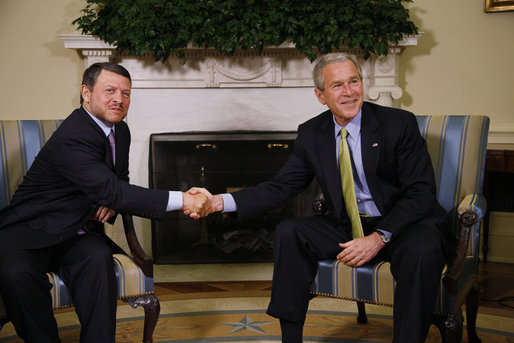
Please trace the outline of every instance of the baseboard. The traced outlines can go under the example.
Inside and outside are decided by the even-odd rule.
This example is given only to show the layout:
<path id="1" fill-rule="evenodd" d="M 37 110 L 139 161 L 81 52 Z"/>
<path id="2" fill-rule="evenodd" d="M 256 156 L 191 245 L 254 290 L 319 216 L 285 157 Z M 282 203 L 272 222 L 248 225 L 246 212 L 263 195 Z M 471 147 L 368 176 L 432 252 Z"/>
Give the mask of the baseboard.
<path id="1" fill-rule="evenodd" d="M 272 279 L 273 269 L 273 263 L 241 263 L 239 264 L 176 264 L 154 265 L 154 272 L 155 282 L 186 282 L 231 281 L 268 281 Z"/>

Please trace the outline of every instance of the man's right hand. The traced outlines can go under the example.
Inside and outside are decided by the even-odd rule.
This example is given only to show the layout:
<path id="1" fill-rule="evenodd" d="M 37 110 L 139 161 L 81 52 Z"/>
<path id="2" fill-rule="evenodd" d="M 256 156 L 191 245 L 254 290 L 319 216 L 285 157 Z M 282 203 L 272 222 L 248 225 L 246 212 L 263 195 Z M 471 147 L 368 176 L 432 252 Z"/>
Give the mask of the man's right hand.
<path id="1" fill-rule="evenodd" d="M 192 187 L 191 189 L 187 191 L 188 194 L 193 195 L 197 195 L 202 194 L 206 196 L 210 201 L 211 208 L 208 214 L 216 212 L 220 212 L 223 211 L 224 207 L 223 197 L 220 195 L 222 194 L 212 195 L 206 188 Z M 193 217 L 194 213 L 192 211 L 184 210 L 184 214 Z"/>
<path id="2" fill-rule="evenodd" d="M 192 194 L 188 192 L 182 192 L 183 200 L 183 204 L 182 209 L 187 216 L 188 214 L 191 218 L 196 219 L 209 215 L 212 211 L 212 207 L 210 198 L 204 194 L 200 193 Z"/>

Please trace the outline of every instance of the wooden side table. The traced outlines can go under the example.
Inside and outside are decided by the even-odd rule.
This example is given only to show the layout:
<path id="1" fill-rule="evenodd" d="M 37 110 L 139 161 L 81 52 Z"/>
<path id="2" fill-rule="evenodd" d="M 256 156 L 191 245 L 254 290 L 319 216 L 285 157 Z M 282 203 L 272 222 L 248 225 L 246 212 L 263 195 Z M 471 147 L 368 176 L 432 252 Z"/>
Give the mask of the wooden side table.
<path id="1" fill-rule="evenodd" d="M 496 172 L 514 173 L 514 150 L 487 150 L 485 171 L 484 180 L 484 195 L 489 205 L 491 197 L 490 191 L 491 173 Z M 483 261 L 487 263 L 487 254 L 489 249 L 488 245 L 489 227 L 489 209 L 488 209 L 485 216 L 484 221 L 483 243 L 482 245 Z"/>

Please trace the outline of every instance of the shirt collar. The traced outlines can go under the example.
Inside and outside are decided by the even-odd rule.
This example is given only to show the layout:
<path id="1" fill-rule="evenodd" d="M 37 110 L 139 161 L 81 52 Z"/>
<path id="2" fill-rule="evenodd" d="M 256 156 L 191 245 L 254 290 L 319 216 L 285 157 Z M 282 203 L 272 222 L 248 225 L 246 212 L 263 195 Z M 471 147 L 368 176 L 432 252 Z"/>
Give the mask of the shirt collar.
<path id="1" fill-rule="evenodd" d="M 354 138 L 357 138 L 360 132 L 361 124 L 362 112 L 362 108 L 358 113 L 345 127 L 347 130 L 350 136 Z M 336 117 L 333 117 L 334 125 L 334 131 L 336 138 L 339 134 L 340 136 L 340 131 L 343 127 L 338 124 L 335 118 Z"/>
<path id="2" fill-rule="evenodd" d="M 114 125 L 111 127 L 108 126 L 93 115 L 84 107 L 83 108 L 89 115 L 99 126 L 105 134 L 107 136 L 109 135 L 111 130 L 115 131 L 115 127 Z"/>

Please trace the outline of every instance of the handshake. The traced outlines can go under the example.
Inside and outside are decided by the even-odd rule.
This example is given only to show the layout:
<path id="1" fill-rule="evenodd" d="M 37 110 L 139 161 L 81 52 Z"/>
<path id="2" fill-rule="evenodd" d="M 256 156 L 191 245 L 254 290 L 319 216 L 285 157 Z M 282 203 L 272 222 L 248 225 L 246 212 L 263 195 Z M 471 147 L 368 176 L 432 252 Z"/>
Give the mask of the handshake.
<path id="1" fill-rule="evenodd" d="M 182 209 L 184 214 L 194 219 L 198 219 L 206 216 L 210 214 L 215 212 L 222 211 L 224 207 L 223 199 L 221 195 L 222 194 L 212 195 L 207 189 L 203 188 L 194 187 L 183 193 L 183 204 Z"/>

